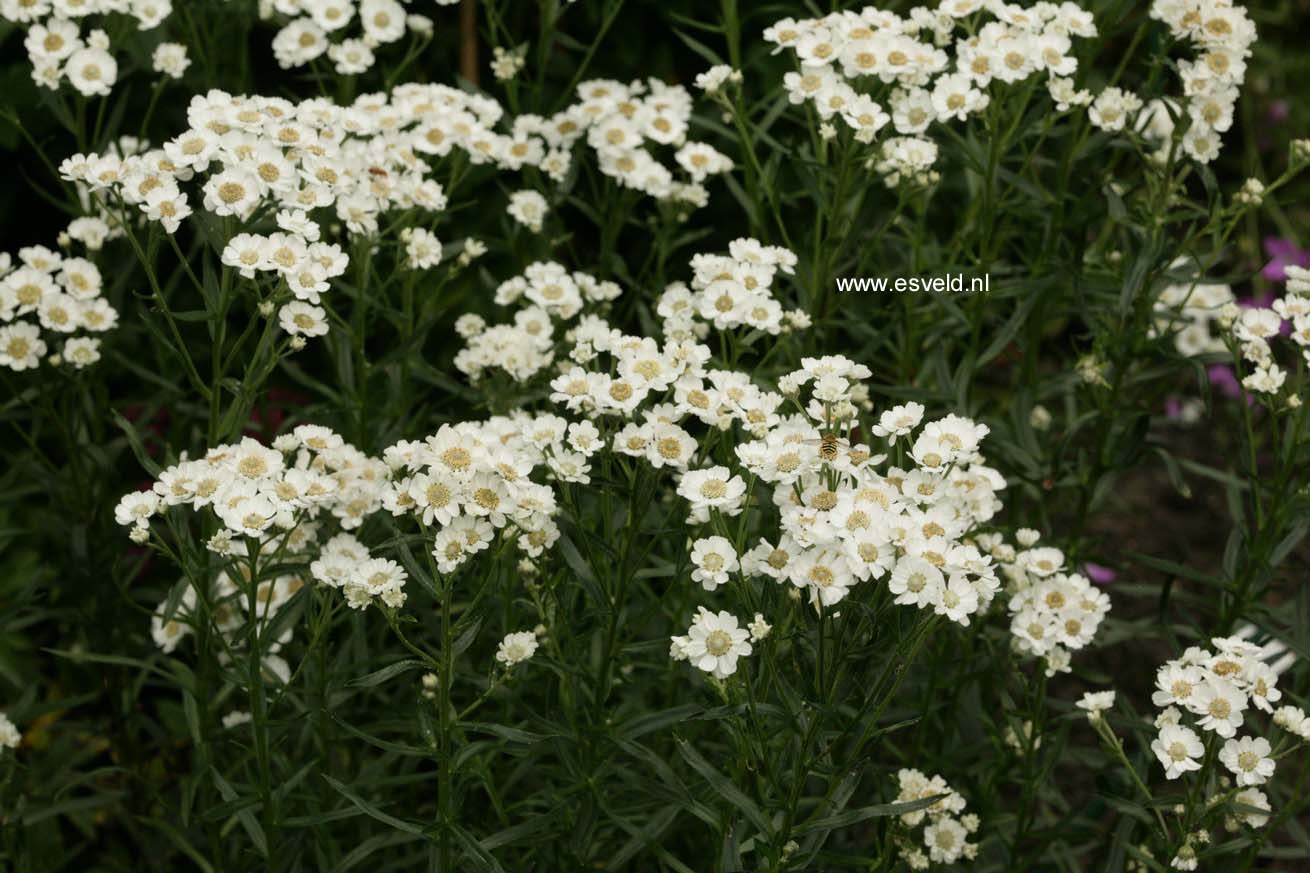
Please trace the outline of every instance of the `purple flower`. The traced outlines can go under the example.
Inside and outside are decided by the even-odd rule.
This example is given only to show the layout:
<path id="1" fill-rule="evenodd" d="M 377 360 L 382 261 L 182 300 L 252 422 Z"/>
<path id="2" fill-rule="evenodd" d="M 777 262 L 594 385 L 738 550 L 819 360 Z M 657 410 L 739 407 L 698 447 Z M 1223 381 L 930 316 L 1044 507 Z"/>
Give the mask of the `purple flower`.
<path id="1" fill-rule="evenodd" d="M 1290 107 L 1287 100 L 1282 99 L 1276 99 L 1269 104 L 1267 115 L 1268 119 L 1276 124 L 1284 122 L 1289 118 L 1290 112 Z"/>
<path id="2" fill-rule="evenodd" d="M 1247 406 L 1255 405 L 1255 397 L 1246 393 L 1231 366 L 1224 364 L 1212 364 L 1207 369 L 1207 374 L 1211 385 L 1216 388 L 1225 396 L 1236 399 L 1245 395 Z"/>
<path id="3" fill-rule="evenodd" d="M 1285 282 L 1287 278 L 1285 269 L 1289 264 L 1310 269 L 1310 250 L 1300 248 L 1296 243 L 1281 237 L 1268 236 L 1262 241 L 1266 253 L 1271 259 L 1261 271 L 1262 277 L 1275 282 Z"/>
<path id="4" fill-rule="evenodd" d="M 1234 398 L 1242 396 L 1242 387 L 1234 372 L 1232 367 L 1226 364 L 1212 364 L 1207 369 L 1207 374 L 1211 385 L 1216 388 L 1227 397 Z"/>
<path id="5" fill-rule="evenodd" d="M 1107 584 L 1113 582 L 1117 577 L 1117 573 L 1111 569 L 1102 565 L 1090 562 L 1085 562 L 1082 566 L 1082 573 L 1092 581 L 1099 584 Z"/>

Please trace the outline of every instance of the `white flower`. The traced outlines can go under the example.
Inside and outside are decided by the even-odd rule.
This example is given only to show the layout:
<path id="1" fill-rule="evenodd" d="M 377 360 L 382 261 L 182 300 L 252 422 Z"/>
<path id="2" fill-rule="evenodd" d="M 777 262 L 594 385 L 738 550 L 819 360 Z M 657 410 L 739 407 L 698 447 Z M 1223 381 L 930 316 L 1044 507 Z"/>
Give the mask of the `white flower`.
<path id="1" fill-rule="evenodd" d="M 22 737 L 21 734 L 13 723 L 4 712 L 0 712 L 0 749 L 16 749 L 20 745 Z"/>
<path id="2" fill-rule="evenodd" d="M 1201 765 L 1197 759 L 1204 753 L 1204 747 L 1194 731 L 1176 724 L 1161 726 L 1158 736 L 1151 744 L 1151 748 L 1166 771 L 1166 777 L 1171 780 L 1179 777 L 1185 772 L 1200 769 Z"/>
<path id="3" fill-rule="evenodd" d="M 680 646 L 682 654 L 698 668 L 722 680 L 736 672 L 738 658 L 752 654 L 748 631 L 739 627 L 737 618 L 726 611 L 713 613 L 701 607 L 688 632 L 685 643 Z"/>
<path id="4" fill-rule="evenodd" d="M 441 242 L 433 233 L 423 228 L 414 228 L 409 231 L 406 241 L 406 253 L 409 266 L 414 269 L 429 269 L 436 266 L 441 262 L 443 251 Z M 461 318 L 467 318 L 472 313 L 467 313 Z M 465 338 L 471 334 L 461 333 Z"/>
<path id="5" fill-rule="evenodd" d="M 1246 696 L 1231 683 L 1223 679 L 1213 678 L 1205 681 L 1195 689 L 1191 699 L 1184 704 L 1200 718 L 1198 723 L 1201 727 L 1213 731 L 1221 737 L 1232 738 L 1235 734 L 1237 728 L 1243 724 L 1247 701 Z"/>
<path id="6" fill-rule="evenodd" d="M 250 712 L 235 710 L 223 716 L 221 722 L 224 728 L 231 729 L 248 723 L 252 721 L 252 716 Z"/>
<path id="7" fill-rule="evenodd" d="M 953 74 L 939 78 L 932 93 L 933 106 L 940 121 L 958 120 L 963 121 L 971 114 L 984 110 L 989 102 L 987 95 L 973 86 L 971 77 L 965 74 Z"/>
<path id="8" fill-rule="evenodd" d="M 965 850 L 967 831 L 961 823 L 948 816 L 941 816 L 924 828 L 923 836 L 931 861 L 944 864 L 952 864 L 959 859 Z"/>
<path id="9" fill-rule="evenodd" d="M 249 171 L 242 169 L 232 169 L 213 175 L 204 186 L 204 207 L 218 215 L 244 217 L 253 210 L 260 197 L 260 185 L 258 179 Z"/>
<path id="10" fill-rule="evenodd" d="M 1268 822 L 1271 809 L 1268 799 L 1264 792 L 1254 788 L 1247 788 L 1236 793 L 1233 798 L 1233 802 L 1253 809 L 1249 810 L 1234 810 L 1234 817 L 1239 821 L 1253 828 L 1261 828 Z M 1265 815 L 1255 810 L 1263 810 Z"/>
<path id="11" fill-rule="evenodd" d="M 283 69 L 288 69 L 306 64 L 323 54 L 329 48 L 329 43 L 322 28 L 309 18 L 299 18 L 290 22 L 277 33 L 272 42 L 274 57 Z"/>
<path id="12" fill-rule="evenodd" d="M 772 627 L 769 623 L 765 621 L 762 614 L 756 613 L 753 620 L 747 627 L 750 633 L 750 637 L 753 642 L 759 642 L 766 638 L 770 634 Z"/>
<path id="13" fill-rule="evenodd" d="M 507 212 L 514 220 L 523 225 L 533 232 L 540 232 L 548 209 L 547 201 L 539 192 L 531 190 L 521 190 L 511 195 Z"/>
<path id="14" fill-rule="evenodd" d="M 126 494 L 120 500 L 115 509 L 115 521 L 121 525 L 134 525 L 140 527 L 147 525 L 151 517 L 158 511 L 160 502 L 154 491 L 139 491 Z"/>
<path id="15" fill-rule="evenodd" d="M 1272 713 L 1274 709 L 1272 704 L 1281 699 L 1283 693 L 1276 686 L 1278 675 L 1267 663 L 1256 661 L 1247 666 L 1244 672 L 1244 678 L 1246 682 L 1246 689 L 1250 697 L 1250 703 L 1257 708 L 1267 713 Z"/>
<path id="16" fill-rule="evenodd" d="M 327 50 L 328 57 L 333 61 L 336 72 L 342 75 L 354 75 L 366 72 L 375 64 L 375 55 L 367 41 L 360 39 L 346 39 L 339 43 L 330 45 Z"/>
<path id="17" fill-rule="evenodd" d="M 77 25 L 70 21 L 52 17 L 43 24 L 33 25 L 28 31 L 24 44 L 34 63 L 41 62 L 56 63 L 82 47 Z"/>
<path id="18" fill-rule="evenodd" d="M 279 309 L 279 323 L 283 330 L 294 336 L 320 336 L 328 333 L 329 327 L 324 309 L 302 301 L 292 301 Z"/>
<path id="19" fill-rule="evenodd" d="M 939 593 L 945 581 L 942 572 L 929 561 L 918 557 L 907 557 L 898 561 L 888 582 L 889 589 L 895 596 L 896 604 L 924 607 L 932 605 L 940 599 Z"/>
<path id="20" fill-rule="evenodd" d="M 1310 739 L 1310 720 L 1301 708 L 1293 706 L 1282 706 L 1275 711 L 1273 720 L 1275 724 L 1287 731 L 1304 739 Z"/>
<path id="21" fill-rule="evenodd" d="M 162 43 L 155 48 L 152 57 L 152 66 L 154 71 L 176 79 L 181 77 L 192 62 L 188 58 L 186 45 L 179 43 Z"/>
<path id="22" fill-rule="evenodd" d="M 100 360 L 100 341 L 94 338 L 84 337 L 74 337 L 65 343 L 63 351 L 63 359 L 75 368 L 80 369 L 95 363 Z"/>
<path id="23" fill-rule="evenodd" d="M 916 402 L 911 402 L 906 404 L 897 406 L 880 414 L 879 422 L 870 429 L 877 436 L 887 439 L 889 445 L 894 445 L 898 437 L 907 436 L 917 427 L 922 420 L 925 410 L 924 406 Z"/>
<path id="24" fill-rule="evenodd" d="M 1157 715 L 1153 722 L 1155 728 L 1162 728 L 1168 726 L 1176 726 L 1181 723 L 1182 713 L 1176 707 L 1168 706 Z"/>
<path id="25" fill-rule="evenodd" d="M 951 620 L 965 626 L 970 624 L 969 616 L 978 610 L 979 603 L 977 590 L 963 574 L 951 574 L 940 591 L 938 600 L 934 605 L 934 611 L 938 614 L 945 615 Z"/>
<path id="26" fill-rule="evenodd" d="M 407 24 L 407 17 L 404 7 L 395 0 L 362 0 L 359 12 L 365 35 L 380 43 L 394 42 L 404 35 Z"/>
<path id="27" fill-rule="evenodd" d="M 731 171 L 734 165 L 732 160 L 707 144 L 693 142 L 685 145 L 675 154 L 675 159 L 689 174 L 694 181 L 701 182 L 709 176 Z"/>
<path id="28" fill-rule="evenodd" d="M 1219 759 L 1235 777 L 1239 786 L 1254 786 L 1264 784 L 1275 770 L 1275 761 L 1270 757 L 1271 747 L 1268 741 L 1262 737 L 1243 737 L 1239 739 L 1228 739 L 1219 755 Z"/>
<path id="29" fill-rule="evenodd" d="M 742 77 L 740 72 L 734 71 L 729 65 L 721 64 L 712 67 L 696 76 L 694 82 L 695 86 L 710 95 L 716 94 L 725 83 L 740 81 Z"/>
<path id="30" fill-rule="evenodd" d="M 73 87 L 85 96 L 103 96 L 108 95 L 117 78 L 118 67 L 114 57 L 102 48 L 87 47 L 74 52 L 68 59 L 65 65 L 65 73 Z"/>
<path id="31" fill-rule="evenodd" d="M 1132 115 L 1142 108 L 1143 103 L 1137 96 L 1116 87 L 1110 87 L 1101 93 L 1092 104 L 1088 112 L 1088 117 L 1095 126 L 1105 131 L 1114 132 L 1122 130 Z"/>
<path id="32" fill-rule="evenodd" d="M 1195 666 L 1185 666 L 1172 661 L 1161 667 L 1157 672 L 1156 679 L 1157 690 L 1152 695 L 1153 704 L 1160 707 L 1176 704 L 1191 708 L 1194 692 L 1204 679 L 1204 674 Z"/>
<path id="33" fill-rule="evenodd" d="M 530 631 L 526 631 L 507 634 L 499 645 L 495 659 L 508 667 L 512 667 L 533 657 L 539 645 L 535 634 Z"/>
<path id="34" fill-rule="evenodd" d="M 696 540 L 691 550 L 690 559 L 696 568 L 691 575 L 693 580 L 701 583 L 705 590 L 712 591 L 729 580 L 730 575 L 739 569 L 739 561 L 731 542 L 722 536 L 712 536 Z"/>
<path id="35" fill-rule="evenodd" d="M 745 482 L 738 476 L 732 475 L 726 467 L 718 466 L 707 469 L 687 472 L 678 484 L 677 493 L 689 501 L 693 519 L 708 520 L 708 510 L 716 509 L 731 517 L 739 513 L 746 488 Z"/>
<path id="36" fill-rule="evenodd" d="M 1102 713 L 1112 708 L 1115 701 L 1115 690 L 1085 693 L 1076 705 L 1087 712 L 1087 717 L 1090 722 L 1094 723 L 1103 718 Z"/>
<path id="37" fill-rule="evenodd" d="M 5 366 L 17 371 L 36 367 L 47 350 L 46 343 L 41 339 L 39 328 L 33 324 L 21 321 L 16 323 L 0 327 L 0 366 Z"/>

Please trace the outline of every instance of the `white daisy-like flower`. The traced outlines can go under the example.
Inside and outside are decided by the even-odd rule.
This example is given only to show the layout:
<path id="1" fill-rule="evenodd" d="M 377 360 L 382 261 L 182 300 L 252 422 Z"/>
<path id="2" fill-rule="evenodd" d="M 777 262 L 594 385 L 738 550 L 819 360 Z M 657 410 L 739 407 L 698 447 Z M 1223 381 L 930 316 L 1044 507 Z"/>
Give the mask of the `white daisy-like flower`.
<path id="1" fill-rule="evenodd" d="M 1116 695 L 1114 689 L 1100 692 L 1086 692 L 1075 706 L 1086 711 L 1089 722 L 1095 723 L 1103 718 L 1103 713 L 1113 707 Z"/>
<path id="2" fill-rule="evenodd" d="M 1156 739 L 1152 741 L 1151 748 L 1166 771 L 1166 779 L 1176 779 L 1186 772 L 1200 769 L 1201 765 L 1199 758 L 1204 754 L 1204 746 L 1195 732 L 1188 728 L 1175 724 L 1162 726 Z"/>
<path id="3" fill-rule="evenodd" d="M 693 581 L 700 582 L 706 591 L 711 591 L 728 582 L 731 575 L 740 568 L 738 557 L 731 542 L 722 536 L 712 536 L 696 540 L 692 547 L 690 559 L 695 568 L 691 575 Z"/>
<path id="4" fill-rule="evenodd" d="M 715 613 L 701 607 L 689 630 L 684 642 L 680 647 L 683 656 L 698 668 L 720 679 L 725 678 L 736 672 L 738 658 L 752 654 L 749 631 L 739 626 L 738 619 L 726 610 Z"/>
<path id="5" fill-rule="evenodd" d="M 507 634 L 499 645 L 495 659 L 508 667 L 512 667 L 533 657 L 539 645 L 535 634 L 530 631 L 525 631 Z"/>
<path id="6" fill-rule="evenodd" d="M 1219 759 L 1234 776 L 1239 786 L 1254 786 L 1264 784 L 1274 772 L 1276 765 L 1274 760 L 1270 757 L 1271 747 L 1268 741 L 1262 737 L 1243 737 L 1239 739 L 1228 739 L 1219 754 Z"/>

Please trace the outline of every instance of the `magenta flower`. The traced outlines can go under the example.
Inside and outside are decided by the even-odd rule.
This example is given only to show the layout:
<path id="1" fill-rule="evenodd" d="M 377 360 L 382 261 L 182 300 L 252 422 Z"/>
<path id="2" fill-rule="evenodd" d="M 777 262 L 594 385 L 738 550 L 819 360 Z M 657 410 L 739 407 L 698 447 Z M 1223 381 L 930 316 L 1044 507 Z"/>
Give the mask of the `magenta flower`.
<path id="1" fill-rule="evenodd" d="M 1207 375 L 1212 386 L 1216 388 L 1224 395 L 1231 398 L 1241 397 L 1243 392 L 1240 382 L 1237 378 L 1232 367 L 1226 364 L 1212 364 L 1207 369 Z"/>
<path id="2" fill-rule="evenodd" d="M 1108 584 L 1114 581 L 1117 577 L 1117 573 L 1111 569 L 1102 565 L 1090 562 L 1085 562 L 1081 568 L 1084 575 L 1097 584 Z"/>
<path id="3" fill-rule="evenodd" d="M 1302 267 L 1310 267 L 1310 250 L 1300 248 L 1295 242 L 1279 237 L 1269 236 L 1262 241 L 1266 253 L 1271 259 L 1261 271 L 1262 276 L 1270 281 L 1285 282 L 1287 278 L 1285 268 L 1290 265 Z"/>

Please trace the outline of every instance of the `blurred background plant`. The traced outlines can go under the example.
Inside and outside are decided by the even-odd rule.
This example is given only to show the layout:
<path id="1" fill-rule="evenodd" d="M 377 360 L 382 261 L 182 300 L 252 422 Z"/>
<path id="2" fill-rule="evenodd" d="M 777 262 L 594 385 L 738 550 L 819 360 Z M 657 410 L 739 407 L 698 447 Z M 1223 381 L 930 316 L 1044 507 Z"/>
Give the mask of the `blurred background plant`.
<path id="1" fill-rule="evenodd" d="M 334 426 L 369 453 L 456 421 L 540 400 L 542 385 L 473 392 L 453 370 L 455 317 L 471 310 L 495 321 L 492 289 L 534 260 L 554 259 L 625 287 L 611 320 L 635 330 L 653 322 L 653 299 L 695 252 L 718 251 L 745 235 L 798 252 L 797 299 L 815 322 L 781 357 L 838 352 L 870 367 L 876 409 L 911 400 L 990 425 L 987 453 L 1011 480 L 1003 528 L 1037 527 L 1115 598 L 1097 644 L 1062 678 L 1019 664 L 999 630 L 931 637 L 876 723 L 879 760 L 838 756 L 840 702 L 792 689 L 799 740 L 748 736 L 742 701 L 648 683 L 672 633 L 657 588 L 645 587 L 624 612 L 623 669 L 613 676 L 606 651 L 617 621 L 586 586 L 611 584 L 613 530 L 653 544 L 649 580 L 681 568 L 682 530 L 646 513 L 643 493 L 588 510 L 603 526 L 568 530 L 560 571 L 582 586 L 556 643 L 577 660 L 543 658 L 536 668 L 578 684 L 588 704 L 567 710 L 549 682 L 510 682 L 496 691 L 502 718 L 470 728 L 461 752 L 459 856 L 473 869 L 733 869 L 802 862 L 816 869 L 890 869 L 887 776 L 903 765 L 943 774 L 986 824 L 977 866 L 987 870 L 1164 868 L 1135 851 L 1154 812 L 1072 713 L 1082 690 L 1114 685 L 1123 700 L 1149 696 L 1153 665 L 1250 623 L 1303 658 L 1310 654 L 1304 442 L 1294 429 L 1275 439 L 1267 416 L 1243 402 L 1228 352 L 1191 357 L 1154 331 L 1159 289 L 1201 274 L 1247 300 L 1282 294 L 1281 263 L 1307 262 L 1307 177 L 1296 177 L 1254 209 L 1229 208 L 1246 178 L 1272 183 L 1286 172 L 1292 142 L 1310 132 L 1310 106 L 1300 95 L 1310 64 L 1297 39 L 1310 11 L 1300 0 L 1250 5 L 1259 35 L 1224 154 L 1210 166 L 1164 178 L 1146 173 L 1139 147 L 1073 122 L 1050 131 L 1044 103 L 965 128 L 945 149 L 941 182 L 931 194 L 885 188 L 846 139 L 829 143 L 779 89 L 793 62 L 759 37 L 776 19 L 823 14 L 803 3 L 476 3 L 476 36 L 461 30 L 462 10 L 431 5 L 433 36 L 381 52 L 373 70 L 336 77 L 326 65 L 280 70 L 253 2 L 181 1 L 160 32 L 116 33 L 121 84 L 103 101 L 36 87 L 17 27 L 0 21 L 0 146 L 10 171 L 0 178 L 0 224 L 6 249 L 51 244 L 82 206 L 52 168 L 75 151 L 103 150 L 122 135 L 162 140 L 185 129 L 188 97 L 211 88 L 296 99 L 323 96 L 342 101 L 407 80 L 481 87 L 515 113 L 558 111 L 584 79 L 655 79 L 687 86 L 712 63 L 742 70 L 727 105 L 701 102 L 691 130 L 737 163 L 697 211 L 644 204 L 582 161 L 553 202 L 543 235 L 518 233 L 502 208 L 507 190 L 493 172 L 474 173 L 457 189 L 437 231 L 486 241 L 488 254 L 458 275 L 443 264 L 422 335 L 400 355 L 316 346 L 226 391 L 219 411 L 182 378 L 141 264 L 123 239 L 109 242 L 106 295 L 123 315 L 96 369 L 4 375 L 0 532 L 0 699 L 24 730 L 20 756 L 0 759 L 0 861 L 16 870 L 412 868 L 428 864 L 433 778 L 431 709 L 412 663 L 398 661 L 387 629 L 354 614 L 335 618 L 311 680 L 322 701 L 294 701 L 268 724 L 284 819 L 271 843 L 247 775 L 256 750 L 218 727 L 232 706 L 184 656 L 160 654 L 150 637 L 150 614 L 179 580 L 173 569 L 126 542 L 111 513 L 118 496 L 146 484 L 150 468 L 245 433 L 269 440 L 301 421 Z M 1297 869 L 1310 862 L 1302 775 L 1268 789 L 1279 816 L 1267 838 L 1238 845 L 1203 869 Z M 1076 51 L 1101 86 L 1126 58 L 1162 56 L 1164 42 L 1139 2 L 1090 3 L 1103 32 Z M 461 672 L 482 684 L 494 650 L 514 608 L 533 611 L 509 562 L 486 581 L 499 606 L 462 602 Z M 751 759 L 787 762 L 806 821 L 786 859 L 740 833 L 778 833 L 781 808 L 760 809 L 748 794 Z M 986 298 L 837 293 L 838 276 L 990 274 Z M 203 357 L 241 332 L 240 312 L 225 340 L 168 251 L 162 285 L 174 299 L 184 343 Z M 188 44 L 193 64 L 178 81 L 148 75 L 153 47 L 166 39 Z M 916 643 L 916 628 L 896 624 L 849 655 L 883 659 Z M 490 73 L 495 53 L 523 48 L 524 72 L 504 83 Z M 1128 764 L 1149 773 L 1149 733 L 1141 722 Z M 1302 663 L 1285 680 L 1288 699 L 1305 701 L 1310 674 Z M 1130 88 L 1153 82 L 1154 68 L 1134 62 L 1121 71 Z M 757 337 L 742 347 L 740 366 L 762 365 L 768 346 Z M 344 360 L 367 361 L 344 398 Z M 1006 744 L 1017 728 L 1042 742 Z M 190 258 L 206 241 L 180 238 Z M 301 722 L 315 706 L 333 717 Z"/>

